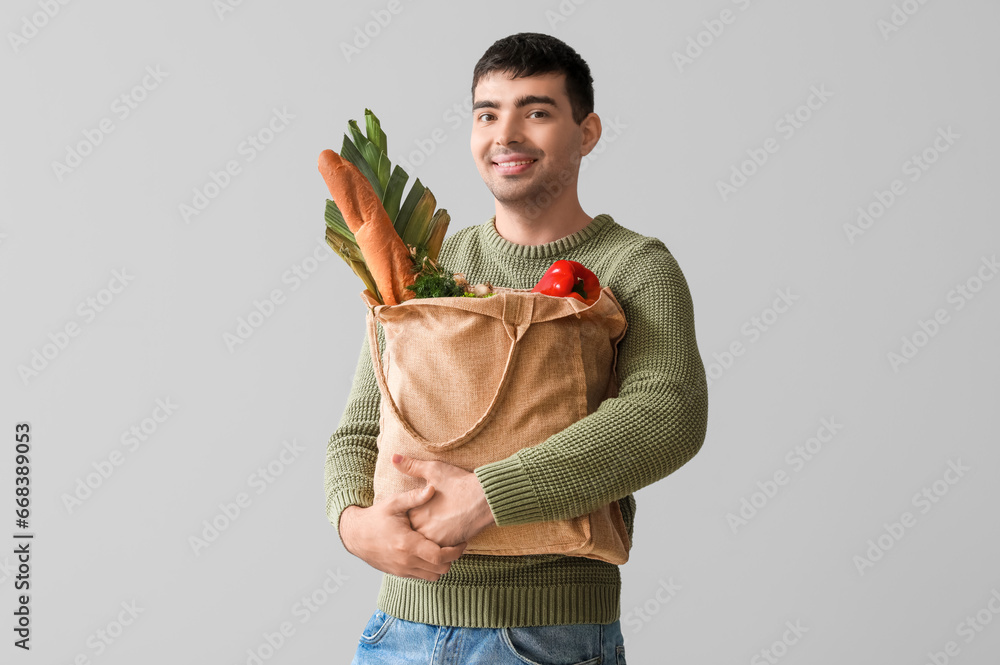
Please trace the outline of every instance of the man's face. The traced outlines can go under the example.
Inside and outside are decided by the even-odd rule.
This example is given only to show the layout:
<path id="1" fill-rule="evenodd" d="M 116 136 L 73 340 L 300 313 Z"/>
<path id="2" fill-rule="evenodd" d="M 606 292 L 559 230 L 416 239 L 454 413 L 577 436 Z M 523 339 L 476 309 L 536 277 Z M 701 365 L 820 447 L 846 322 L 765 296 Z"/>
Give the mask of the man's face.
<path id="1" fill-rule="evenodd" d="M 471 152 L 483 179 L 497 201 L 511 208 L 537 214 L 560 192 L 571 189 L 575 196 L 581 156 L 590 150 L 591 145 L 584 146 L 584 131 L 573 120 L 570 102 L 565 90 L 565 74 L 552 73 L 512 79 L 502 72 L 494 72 L 479 81 L 475 89 L 471 138 Z M 535 160 L 526 165 L 499 166 L 505 162 Z"/>

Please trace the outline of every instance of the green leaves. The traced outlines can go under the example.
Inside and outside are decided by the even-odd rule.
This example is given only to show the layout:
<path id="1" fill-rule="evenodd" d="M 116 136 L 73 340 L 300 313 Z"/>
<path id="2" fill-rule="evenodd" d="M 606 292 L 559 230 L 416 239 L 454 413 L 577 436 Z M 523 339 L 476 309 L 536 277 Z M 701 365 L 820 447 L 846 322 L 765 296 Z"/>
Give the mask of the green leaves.
<path id="1" fill-rule="evenodd" d="M 372 185 L 396 231 L 404 242 L 436 261 L 450 218 L 446 210 L 440 208 L 435 211 L 436 199 L 417 177 L 404 200 L 403 194 L 409 175 L 399 166 L 392 167 L 387 152 L 387 137 L 374 113 L 365 108 L 365 135 L 355 120 L 348 120 L 350 136 L 345 133 L 340 155 L 355 165 Z M 327 227 L 327 242 L 351 267 L 363 280 L 372 293 L 380 297 L 355 240 L 335 202 L 327 199 L 324 215 Z"/>
<path id="2" fill-rule="evenodd" d="M 444 269 L 428 257 L 426 251 L 418 249 L 414 258 L 414 271 L 419 273 L 414 283 L 405 288 L 414 292 L 416 298 L 447 297 L 455 297 L 464 295 L 464 289 L 457 284 L 452 273 Z"/>
<path id="3" fill-rule="evenodd" d="M 364 156 L 361 151 L 345 134 L 340 154 L 345 159 L 353 163 L 369 181 L 378 197 L 381 199 L 384 193 L 384 185 L 380 180 L 377 174 L 377 170 L 380 160 L 378 152 L 373 156 L 375 163 L 374 167 L 370 162 L 368 157 Z M 370 154 L 372 150 L 370 142 L 362 145 L 362 149 Z"/>
<path id="4" fill-rule="evenodd" d="M 385 134 L 381 129 L 379 119 L 366 107 L 365 112 L 366 130 L 369 138 L 378 148 L 382 153 L 387 153 L 387 138 Z"/>
<path id="5" fill-rule="evenodd" d="M 399 211 L 402 194 L 405 184 L 408 179 L 408 175 L 402 168 L 397 165 L 393 170 L 387 186 L 382 200 L 383 206 L 388 214 L 391 221 L 395 222 Z"/>

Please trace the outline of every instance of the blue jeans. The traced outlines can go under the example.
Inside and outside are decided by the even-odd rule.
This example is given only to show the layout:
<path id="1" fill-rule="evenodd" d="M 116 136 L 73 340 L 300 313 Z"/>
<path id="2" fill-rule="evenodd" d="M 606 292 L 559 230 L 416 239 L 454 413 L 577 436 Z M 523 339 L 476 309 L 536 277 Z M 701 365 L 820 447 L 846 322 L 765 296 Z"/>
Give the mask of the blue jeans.
<path id="1" fill-rule="evenodd" d="M 497 628 L 473 628 L 440 626 L 403 620 L 376 609 L 361 634 L 357 650 L 351 665 L 564 665 L 626 665 L 623 636 L 620 629 L 620 620 L 607 624 L 582 624 Z"/>

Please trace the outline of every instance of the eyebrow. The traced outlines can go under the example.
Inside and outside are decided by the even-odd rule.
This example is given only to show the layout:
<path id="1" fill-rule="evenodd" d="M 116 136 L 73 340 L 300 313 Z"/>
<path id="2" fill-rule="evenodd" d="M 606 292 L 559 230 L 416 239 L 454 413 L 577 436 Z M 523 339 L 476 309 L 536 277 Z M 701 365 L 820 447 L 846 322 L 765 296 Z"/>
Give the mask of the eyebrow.
<path id="1" fill-rule="evenodd" d="M 559 109 L 558 105 L 554 99 L 548 96 L 540 95 L 523 95 L 516 99 L 514 104 L 515 108 L 520 108 L 528 105 L 537 104 L 547 104 Z M 481 108 L 492 108 L 496 109 L 500 107 L 498 102 L 491 100 L 482 100 L 475 103 L 471 109 L 474 110 Z"/>

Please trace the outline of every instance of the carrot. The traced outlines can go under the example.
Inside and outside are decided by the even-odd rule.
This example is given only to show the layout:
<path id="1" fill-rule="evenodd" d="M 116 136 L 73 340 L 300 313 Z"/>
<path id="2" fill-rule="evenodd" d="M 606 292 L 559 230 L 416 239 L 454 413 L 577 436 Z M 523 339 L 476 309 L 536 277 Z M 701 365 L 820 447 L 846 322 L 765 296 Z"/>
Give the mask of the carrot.
<path id="1" fill-rule="evenodd" d="M 416 275 L 413 271 L 413 259 L 408 248 L 396 231 L 382 203 L 367 179 L 354 164 L 342 158 L 334 151 L 327 149 L 320 153 L 318 167 L 334 200 L 341 212 L 348 227 L 354 234 L 362 254 L 386 305 L 396 305 L 415 296 L 414 292 L 405 288 L 415 282 Z"/>

